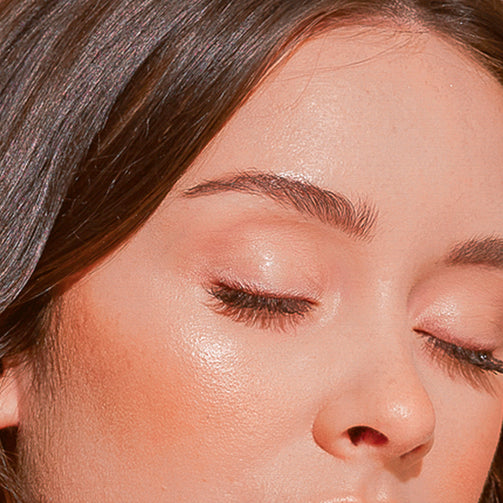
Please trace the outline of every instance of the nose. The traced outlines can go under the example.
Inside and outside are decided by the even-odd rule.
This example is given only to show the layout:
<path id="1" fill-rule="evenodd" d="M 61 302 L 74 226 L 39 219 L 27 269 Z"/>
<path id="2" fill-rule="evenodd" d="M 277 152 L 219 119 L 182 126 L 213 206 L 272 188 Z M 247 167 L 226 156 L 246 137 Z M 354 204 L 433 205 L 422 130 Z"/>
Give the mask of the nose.
<path id="1" fill-rule="evenodd" d="M 435 412 L 431 401 L 411 358 L 393 356 L 389 352 L 377 360 L 375 353 L 369 360 L 375 363 L 366 366 L 365 370 L 349 372 L 348 376 L 340 378 L 334 383 L 327 399 L 315 418 L 312 431 L 315 442 L 325 451 L 333 456 L 346 460 L 372 457 L 378 462 L 385 465 L 397 463 L 402 467 L 414 465 L 425 456 L 432 446 L 435 426 Z M 354 362 L 353 368 L 362 363 Z"/>

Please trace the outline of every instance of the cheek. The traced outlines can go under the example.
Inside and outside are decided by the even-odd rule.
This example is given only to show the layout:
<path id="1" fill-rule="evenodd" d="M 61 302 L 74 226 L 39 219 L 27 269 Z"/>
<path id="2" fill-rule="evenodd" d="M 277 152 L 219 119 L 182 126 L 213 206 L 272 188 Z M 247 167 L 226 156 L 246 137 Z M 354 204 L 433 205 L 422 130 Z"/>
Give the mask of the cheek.
<path id="1" fill-rule="evenodd" d="M 110 299 L 106 302 L 95 296 L 84 296 L 86 304 L 81 310 L 83 321 L 72 328 L 72 345 L 68 352 L 73 363 L 68 373 L 70 383 L 98 413 L 97 419 L 109 440 L 122 450 L 131 449 L 131 454 L 143 449 L 151 454 L 153 449 L 162 452 L 168 445 L 171 452 L 183 444 L 186 454 L 188 445 L 199 435 L 198 431 L 204 428 L 211 438 L 210 428 L 220 429 L 229 419 L 225 406 L 227 402 L 235 405 L 240 395 L 236 385 L 241 369 L 236 360 L 236 351 L 224 340 L 207 339 L 205 332 L 192 324 L 190 308 L 179 298 L 168 298 L 164 308 L 153 303 L 135 304 L 135 300 L 141 299 L 142 293 L 136 290 L 133 298 L 119 300 L 121 307 L 111 305 Z M 134 431 L 141 431 L 141 445 L 132 445 L 127 440 Z"/>
<path id="2" fill-rule="evenodd" d="M 90 280 L 69 294 L 64 312 L 65 323 L 61 331 L 63 372 L 68 390 L 64 402 L 67 431 L 76 430 L 67 423 L 76 425 L 91 421 L 87 434 L 99 447 L 94 456 L 103 456 L 103 450 L 111 452 L 113 457 L 145 473 L 152 469 L 151 480 L 169 480 L 174 488 L 177 484 L 204 487 L 202 481 L 211 479 L 213 486 L 220 483 L 216 473 L 235 481 L 259 466 L 287 443 L 293 431 L 306 431 L 309 420 L 302 394 L 313 393 L 299 383 L 299 377 L 289 376 L 290 368 L 303 368 L 292 364 L 293 355 L 279 358 L 274 346 L 264 340 L 251 342 L 236 335 L 227 325 L 223 328 L 210 317 L 209 310 L 190 286 L 181 288 L 176 279 L 162 278 L 149 284 L 117 284 L 118 279 Z M 69 450 L 79 453 L 79 443 L 88 441 L 80 429 L 79 438 L 68 438 Z M 122 296 L 116 292 L 129 292 Z"/>
<path id="3" fill-rule="evenodd" d="M 502 395 L 497 382 L 494 395 L 485 391 L 475 390 L 466 384 L 461 379 L 453 381 L 439 380 L 439 374 L 435 373 L 436 385 L 431 394 L 436 412 L 435 442 L 432 450 L 424 461 L 423 476 L 428 485 L 431 501 L 455 501 L 461 503 L 471 503 L 478 500 L 484 486 L 498 443 L 502 421 Z M 429 383 L 431 388 L 433 378 Z"/>

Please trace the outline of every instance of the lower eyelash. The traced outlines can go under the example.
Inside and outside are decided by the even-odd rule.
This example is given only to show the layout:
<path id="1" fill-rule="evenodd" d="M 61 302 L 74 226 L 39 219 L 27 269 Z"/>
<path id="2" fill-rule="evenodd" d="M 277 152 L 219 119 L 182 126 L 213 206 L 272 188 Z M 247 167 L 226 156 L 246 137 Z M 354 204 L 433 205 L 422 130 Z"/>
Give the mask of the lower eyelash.
<path id="1" fill-rule="evenodd" d="M 228 317 L 235 321 L 251 326 L 256 326 L 262 329 L 272 329 L 283 330 L 300 322 L 312 309 L 314 302 L 304 298 L 289 296 L 280 296 L 262 292 L 243 285 L 228 285 L 220 282 L 210 287 L 207 291 L 213 297 L 211 306 L 215 311 Z"/>
<path id="2" fill-rule="evenodd" d="M 435 337 L 430 334 L 417 331 L 422 337 L 424 342 L 424 348 L 439 366 L 447 372 L 452 377 L 462 376 L 475 387 L 484 387 L 487 389 L 491 387 L 487 379 L 490 374 L 496 374 L 503 373 L 503 362 L 493 357 L 489 351 L 480 351 L 464 348 Z"/>

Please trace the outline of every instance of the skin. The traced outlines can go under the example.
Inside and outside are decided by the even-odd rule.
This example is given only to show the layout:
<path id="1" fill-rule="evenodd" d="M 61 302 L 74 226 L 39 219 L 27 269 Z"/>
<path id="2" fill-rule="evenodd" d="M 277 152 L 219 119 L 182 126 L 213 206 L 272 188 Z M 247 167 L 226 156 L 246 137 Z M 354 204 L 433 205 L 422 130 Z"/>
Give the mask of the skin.
<path id="1" fill-rule="evenodd" d="M 22 461 L 25 483 L 32 487 L 34 500 L 57 502 L 150 502 L 477 503 L 498 441 L 502 421 L 503 383 L 500 376 L 460 370 L 448 355 L 428 352 L 423 333 L 464 346 L 489 348 L 497 358 L 503 358 L 503 272 L 497 267 L 478 264 L 448 265 L 444 259 L 455 244 L 476 237 L 502 235 L 503 88 L 461 50 L 434 35 L 409 29 L 350 27 L 305 42 L 265 80 L 189 170 L 151 219 L 128 243 L 66 291 L 57 310 L 53 352 L 58 368 L 51 391 L 30 387 L 30 371 L 18 378 Z M 379 215 L 369 235 L 362 239 L 265 197 L 229 191 L 184 198 L 184 191 L 202 182 L 253 170 L 307 182 L 376 206 Z M 243 283 L 265 292 L 312 299 L 311 309 L 303 318 L 257 323 L 230 314 L 209 291 L 217 281 Z"/>

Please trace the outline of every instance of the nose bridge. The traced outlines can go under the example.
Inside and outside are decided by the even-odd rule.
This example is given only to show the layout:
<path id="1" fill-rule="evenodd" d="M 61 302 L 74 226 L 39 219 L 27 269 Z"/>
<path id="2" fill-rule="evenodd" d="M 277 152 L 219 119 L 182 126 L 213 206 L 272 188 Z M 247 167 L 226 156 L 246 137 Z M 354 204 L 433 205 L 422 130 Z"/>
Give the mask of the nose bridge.
<path id="1" fill-rule="evenodd" d="M 392 295 L 388 292 L 373 299 L 367 298 L 368 305 L 347 324 L 349 333 L 344 335 L 353 347 L 361 346 L 357 351 L 347 351 L 351 358 L 345 361 L 346 372 L 338 371 L 336 380 L 328 393 L 328 397 L 313 426 L 313 434 L 317 443 L 329 453 L 343 458 L 365 452 L 383 458 L 411 459 L 426 453 L 432 441 L 435 424 L 434 408 L 414 361 L 409 337 L 413 336 L 407 320 L 406 304 L 401 305 L 396 295 Z"/>
<path id="2" fill-rule="evenodd" d="M 371 351 L 366 362 L 368 372 L 361 371 L 362 378 L 369 382 L 372 394 L 368 403 L 370 410 L 374 410 L 378 421 L 383 420 L 383 428 L 387 428 L 387 423 L 392 423 L 396 435 L 404 428 L 423 428 L 426 435 L 434 428 L 434 413 L 431 401 L 417 368 L 413 354 L 413 339 L 415 335 L 410 324 L 407 309 L 407 292 L 401 292 L 394 280 L 379 280 L 377 291 L 377 297 L 368 309 L 370 317 L 362 328 L 369 331 L 367 338 Z"/>
<path id="3" fill-rule="evenodd" d="M 367 388 L 367 397 L 362 393 L 358 393 L 359 399 L 366 401 L 366 406 L 361 409 L 367 411 L 363 426 L 368 426 L 386 436 L 390 453 L 399 456 L 403 455 L 430 441 L 432 437 L 435 425 L 435 414 L 432 402 L 417 370 L 412 357 L 408 348 L 402 345 L 379 354 L 368 374 L 364 373 L 362 377 L 368 384 L 361 383 L 360 388 Z"/>

